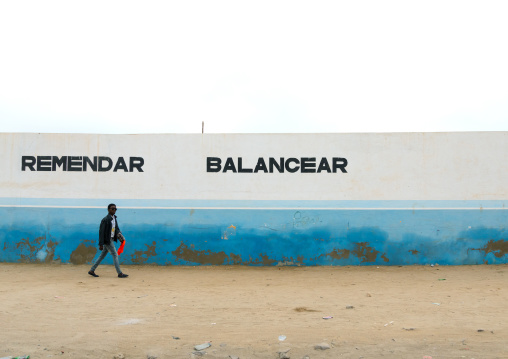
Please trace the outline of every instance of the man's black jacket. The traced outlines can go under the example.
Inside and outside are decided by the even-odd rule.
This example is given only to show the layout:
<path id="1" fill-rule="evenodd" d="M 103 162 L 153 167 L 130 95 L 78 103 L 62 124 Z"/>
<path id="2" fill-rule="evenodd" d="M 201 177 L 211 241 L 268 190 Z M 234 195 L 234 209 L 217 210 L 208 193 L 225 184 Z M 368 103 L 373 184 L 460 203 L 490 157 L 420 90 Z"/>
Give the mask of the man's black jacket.
<path id="1" fill-rule="evenodd" d="M 99 246 L 101 246 L 105 244 L 110 244 L 111 242 L 112 219 L 112 215 L 109 214 L 103 218 L 100 225 L 99 234 Z M 117 217 L 118 216 L 114 215 L 116 224 L 115 229 L 114 241 L 116 242 L 120 233 L 120 229 L 118 223 Z"/>

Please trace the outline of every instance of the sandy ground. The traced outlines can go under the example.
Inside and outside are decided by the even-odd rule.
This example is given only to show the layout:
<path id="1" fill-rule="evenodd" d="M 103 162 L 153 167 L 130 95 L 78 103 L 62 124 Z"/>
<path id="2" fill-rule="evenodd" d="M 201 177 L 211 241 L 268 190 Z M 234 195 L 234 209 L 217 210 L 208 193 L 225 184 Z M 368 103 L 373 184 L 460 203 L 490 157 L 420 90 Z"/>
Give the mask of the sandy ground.
<path id="1" fill-rule="evenodd" d="M 53 357 L 72 358 L 112 358 L 120 353 L 126 358 L 230 358 L 279 358 L 284 356 L 294 358 L 425 358 L 508 358 L 507 289 L 508 267 L 490 265 L 450 267 L 441 266 L 379 267 L 190 267 L 122 266 L 130 278 L 118 279 L 113 266 L 100 266 L 97 271 L 101 278 L 87 276 L 88 265 L 0 264 L 0 356 L 30 355 L 32 359 Z M 194 345 L 210 342 L 212 346 L 195 355 Z M 329 350 L 316 350 L 314 346 L 324 342 L 331 346 Z M 287 336 L 283 342 L 278 339 L 281 335 Z"/>

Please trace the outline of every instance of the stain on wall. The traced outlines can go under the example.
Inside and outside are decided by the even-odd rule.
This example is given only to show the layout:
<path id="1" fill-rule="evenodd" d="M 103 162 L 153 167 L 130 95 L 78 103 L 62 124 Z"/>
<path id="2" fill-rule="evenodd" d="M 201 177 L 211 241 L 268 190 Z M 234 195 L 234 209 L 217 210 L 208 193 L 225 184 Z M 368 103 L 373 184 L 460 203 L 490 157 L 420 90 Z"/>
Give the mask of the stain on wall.
<path id="1" fill-rule="evenodd" d="M 205 265 L 230 265 L 234 264 L 251 265 L 275 265 L 278 261 L 268 256 L 267 254 L 261 253 L 256 257 L 249 256 L 249 260 L 243 262 L 241 255 L 233 253 L 228 254 L 224 251 L 200 250 L 195 249 L 195 245 L 193 244 L 188 245 L 183 242 L 171 253 L 176 257 L 176 260 Z"/>
<path id="2" fill-rule="evenodd" d="M 489 240 L 487 244 L 483 247 L 474 250 L 477 250 L 485 252 L 485 254 L 493 253 L 497 258 L 500 258 L 504 256 L 508 253 L 508 241 L 502 240 Z"/>
<path id="3" fill-rule="evenodd" d="M 142 264 L 146 263 L 148 259 L 152 257 L 156 257 L 157 255 L 156 251 L 155 250 L 156 246 L 156 242 L 154 241 L 153 240 L 152 245 L 144 244 L 146 246 L 146 250 L 143 251 L 139 250 L 135 250 L 133 255 L 132 253 L 131 258 L 131 262 L 135 264 Z"/>
<path id="4" fill-rule="evenodd" d="M 189 262 L 204 264 L 218 265 L 225 264 L 229 258 L 224 251 L 218 252 L 213 252 L 210 250 L 204 250 L 200 251 L 194 249 L 194 245 L 192 244 L 188 246 L 181 241 L 180 247 L 179 245 L 172 253 L 177 259 Z M 235 259 L 238 259 L 238 256 L 235 256 Z"/>
<path id="5" fill-rule="evenodd" d="M 70 255 L 70 262 L 73 264 L 90 264 L 97 253 L 98 249 L 93 245 L 89 245 L 95 241 L 87 240 L 83 240 L 78 246 Z"/>
<path id="6" fill-rule="evenodd" d="M 370 246 L 368 242 L 362 242 L 358 243 L 355 243 L 355 249 L 351 251 L 352 253 L 360 259 L 361 263 L 371 262 L 375 262 L 378 254 L 379 254 L 379 251 L 375 250 L 374 248 Z"/>
<path id="7" fill-rule="evenodd" d="M 226 228 L 224 232 L 223 231 L 222 239 L 227 240 L 236 235 L 236 226 L 232 225 L 230 225 L 230 226 Z"/>
<path id="8" fill-rule="evenodd" d="M 331 257 L 331 258 L 340 260 L 341 259 L 348 259 L 350 255 L 351 251 L 347 249 L 335 249 L 328 253 L 326 253 L 326 255 Z"/>
<path id="9" fill-rule="evenodd" d="M 16 244 L 16 249 L 20 250 L 19 257 L 19 261 L 28 263 L 29 262 L 40 262 L 49 263 L 54 260 L 55 247 L 57 243 L 51 240 L 47 241 L 45 236 L 39 236 L 30 241 L 30 238 L 23 238 L 18 242 Z"/>
<path id="10" fill-rule="evenodd" d="M 242 264 L 242 259 L 241 255 L 237 255 L 233 253 L 230 253 L 230 264 Z"/>
<path id="11" fill-rule="evenodd" d="M 260 253 L 258 257 L 259 258 L 253 259 L 253 258 L 249 256 L 249 261 L 243 264 L 250 265 L 261 265 L 266 266 L 273 265 L 277 264 L 278 260 L 272 259 L 267 255 L 263 253 Z"/>

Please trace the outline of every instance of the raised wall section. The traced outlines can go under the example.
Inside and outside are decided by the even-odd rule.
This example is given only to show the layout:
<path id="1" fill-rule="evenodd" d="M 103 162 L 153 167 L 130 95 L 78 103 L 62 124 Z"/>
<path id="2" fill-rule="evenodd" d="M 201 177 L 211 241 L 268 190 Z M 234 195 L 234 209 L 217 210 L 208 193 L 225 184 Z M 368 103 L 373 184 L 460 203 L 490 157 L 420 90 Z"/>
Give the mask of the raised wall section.
<path id="1" fill-rule="evenodd" d="M 50 262 L 91 263 L 98 255 L 98 227 L 109 203 L 116 203 L 119 225 L 127 240 L 126 248 L 120 259 L 123 264 L 202 265 L 240 264 L 248 265 L 372 265 L 508 263 L 508 243 L 506 227 L 508 216 L 508 132 L 465 133 L 329 134 L 242 134 L 94 135 L 72 134 L 0 134 L 0 145 L 3 169 L 0 173 L 0 262 Z M 109 255 L 105 263 L 112 263 Z"/>

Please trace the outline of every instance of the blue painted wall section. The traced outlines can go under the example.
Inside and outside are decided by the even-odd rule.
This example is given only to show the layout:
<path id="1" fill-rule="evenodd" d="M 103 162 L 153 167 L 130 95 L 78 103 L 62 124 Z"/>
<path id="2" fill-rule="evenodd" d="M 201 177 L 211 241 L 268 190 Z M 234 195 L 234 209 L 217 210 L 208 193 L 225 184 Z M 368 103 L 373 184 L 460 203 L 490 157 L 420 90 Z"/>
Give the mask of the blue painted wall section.
<path id="1" fill-rule="evenodd" d="M 91 264 L 98 256 L 98 230 L 100 221 L 106 213 L 107 203 L 115 202 L 119 209 L 117 213 L 120 227 L 127 240 L 125 251 L 120 257 L 121 264 L 194 265 L 378 265 L 402 265 L 438 263 L 444 265 L 508 263 L 507 212 L 503 200 L 484 203 L 469 201 L 428 201 L 420 202 L 398 201 L 367 202 L 363 201 L 300 202 L 286 201 L 180 201 L 90 200 L 3 200 L 0 210 L 0 262 L 55 262 L 82 264 Z M 112 264 L 109 254 L 103 263 Z"/>

